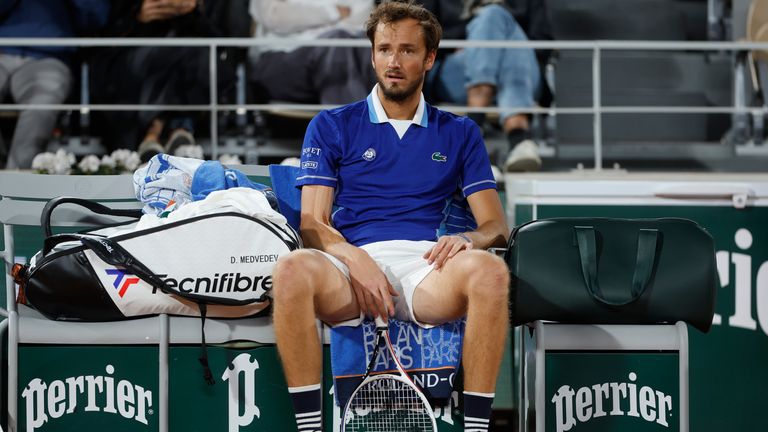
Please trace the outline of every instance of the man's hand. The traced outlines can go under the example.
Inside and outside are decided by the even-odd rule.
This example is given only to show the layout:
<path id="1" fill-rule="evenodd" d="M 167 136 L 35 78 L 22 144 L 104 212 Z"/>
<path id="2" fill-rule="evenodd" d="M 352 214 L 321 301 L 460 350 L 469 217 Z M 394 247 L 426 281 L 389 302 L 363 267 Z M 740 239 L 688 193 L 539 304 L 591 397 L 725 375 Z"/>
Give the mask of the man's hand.
<path id="1" fill-rule="evenodd" d="M 177 16 L 188 14 L 194 10 L 197 4 L 197 0 L 143 0 L 141 8 L 137 16 L 138 22 L 147 23 L 154 21 L 165 20 L 173 18 Z"/>
<path id="2" fill-rule="evenodd" d="M 391 296 L 399 296 L 398 292 L 394 290 L 384 274 L 372 258 L 363 249 L 358 249 L 360 253 L 352 260 L 349 266 L 349 270 L 351 285 L 356 296 L 358 304 L 361 309 L 367 316 L 374 317 L 379 316 L 386 320 L 390 316 L 394 315 L 394 303 Z"/>
<path id="3" fill-rule="evenodd" d="M 464 234 L 458 234 L 456 235 L 448 235 L 440 237 L 435 245 L 428 251 L 424 254 L 423 258 L 427 259 L 429 264 L 434 264 L 434 268 L 438 270 L 451 258 L 461 251 L 464 250 L 469 250 L 473 248 L 473 242 Z"/>

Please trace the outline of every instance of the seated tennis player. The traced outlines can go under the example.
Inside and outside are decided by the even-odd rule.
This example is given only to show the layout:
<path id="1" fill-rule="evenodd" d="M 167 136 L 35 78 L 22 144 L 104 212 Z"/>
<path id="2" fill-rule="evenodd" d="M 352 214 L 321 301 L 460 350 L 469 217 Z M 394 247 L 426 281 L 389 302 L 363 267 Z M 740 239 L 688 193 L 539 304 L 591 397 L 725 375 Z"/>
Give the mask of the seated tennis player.
<path id="1" fill-rule="evenodd" d="M 296 183 L 301 189 L 301 234 L 308 249 L 297 250 L 279 260 L 273 275 L 274 323 L 277 345 L 293 402 L 299 431 L 321 431 L 321 347 L 315 322 L 317 318 L 332 325 L 357 325 L 364 316 L 394 317 L 428 327 L 467 317 L 463 347 L 465 430 L 487 431 L 508 323 L 508 270 L 503 260 L 485 250 L 490 247 L 506 246 L 508 230 L 486 150 L 478 126 L 470 120 L 437 109 L 425 103 L 421 92 L 426 72 L 432 68 L 442 31 L 434 15 L 417 5 L 387 1 L 376 9 L 367 23 L 367 34 L 372 44 L 372 61 L 378 82 L 366 100 L 319 113 L 309 124 L 303 144 L 300 173 Z M 451 235 L 438 235 L 446 221 L 448 202 L 457 189 L 463 191 L 477 223 L 477 230 Z"/>

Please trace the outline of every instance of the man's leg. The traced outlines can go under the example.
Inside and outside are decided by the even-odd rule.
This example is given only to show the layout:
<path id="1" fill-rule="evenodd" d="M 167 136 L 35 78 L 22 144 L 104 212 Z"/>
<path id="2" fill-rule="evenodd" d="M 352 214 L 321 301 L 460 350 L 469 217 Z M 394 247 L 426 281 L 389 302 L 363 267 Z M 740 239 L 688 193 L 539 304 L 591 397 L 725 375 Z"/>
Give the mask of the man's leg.
<path id="1" fill-rule="evenodd" d="M 527 48 L 509 48 L 501 49 L 479 48 L 468 48 L 466 56 L 467 63 L 468 102 L 477 106 L 490 106 L 494 98 L 499 108 L 524 107 L 533 107 L 540 87 L 540 73 L 534 50 Z M 535 144 L 531 139 L 528 115 L 509 110 L 501 113 L 500 124 L 508 139 L 511 152 L 505 165 L 506 171 L 537 170 L 541 163 Z M 528 38 L 508 10 L 498 5 L 490 5 L 481 9 L 477 16 L 467 25 L 468 39 L 524 41 Z"/>
<path id="2" fill-rule="evenodd" d="M 498 257 L 485 251 L 473 250 L 459 253 L 447 262 L 441 270 L 430 273 L 416 288 L 413 299 L 414 314 L 420 322 L 436 324 L 466 316 L 466 324 L 462 354 L 462 362 L 464 370 L 465 404 L 465 427 L 480 430 L 487 429 L 496 382 L 504 350 L 509 319 L 508 304 L 509 274 L 506 264 Z"/>
<path id="3" fill-rule="evenodd" d="M 15 102 L 19 104 L 60 104 L 65 100 L 69 92 L 72 78 L 69 68 L 60 60 L 52 58 L 47 58 L 36 60 L 30 60 L 15 71 L 10 80 L 10 90 Z M 44 150 L 53 130 L 59 111 L 28 110 L 21 113 L 17 122 L 6 166 L 8 169 L 29 168 L 35 155 Z"/>
<path id="4" fill-rule="evenodd" d="M 310 63 L 311 77 L 312 83 L 321 104 L 346 104 L 365 99 L 376 82 L 375 72 L 371 66 L 371 52 L 370 48 L 343 46 L 345 47 L 314 47 Z M 319 38 L 351 38 L 362 37 L 362 34 L 354 34 L 345 30 L 335 29 L 321 34 Z"/>
<path id="5" fill-rule="evenodd" d="M 318 95 L 314 87 L 311 66 L 312 60 L 316 54 L 317 47 L 301 47 L 289 52 L 277 51 L 269 51 L 262 53 L 255 61 L 249 58 L 249 67 L 248 76 L 249 84 L 258 100 L 264 100 L 285 101 L 299 103 L 314 103 L 318 102 Z"/>
<path id="6" fill-rule="evenodd" d="M 319 431 L 321 399 L 320 390 L 322 359 L 321 347 L 316 325 L 317 318 L 330 322 L 339 322 L 359 316 L 359 309 L 354 294 L 346 277 L 331 261 L 318 251 L 302 249 L 293 252 L 279 260 L 273 272 L 273 322 L 277 345 L 287 383 L 293 400 L 299 431 Z"/>

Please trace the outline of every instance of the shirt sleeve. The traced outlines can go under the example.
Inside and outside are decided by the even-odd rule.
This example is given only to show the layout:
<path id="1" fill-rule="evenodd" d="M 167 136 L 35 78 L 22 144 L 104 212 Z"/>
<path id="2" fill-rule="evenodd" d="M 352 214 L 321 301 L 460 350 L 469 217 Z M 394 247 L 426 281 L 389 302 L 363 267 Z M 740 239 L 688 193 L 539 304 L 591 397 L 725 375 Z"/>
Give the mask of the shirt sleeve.
<path id="1" fill-rule="evenodd" d="M 473 122 L 464 120 L 465 132 L 464 163 L 461 178 L 461 185 L 462 191 L 465 197 L 482 190 L 496 188 L 496 184 L 493 175 L 488 154 L 478 126 Z"/>
<path id="2" fill-rule="evenodd" d="M 340 136 L 339 129 L 331 117 L 326 111 L 322 111 L 308 125 L 302 148 L 300 168 L 296 183 L 297 187 L 301 187 L 305 185 L 321 185 L 336 188 L 339 162 L 341 156 L 340 147 Z"/>

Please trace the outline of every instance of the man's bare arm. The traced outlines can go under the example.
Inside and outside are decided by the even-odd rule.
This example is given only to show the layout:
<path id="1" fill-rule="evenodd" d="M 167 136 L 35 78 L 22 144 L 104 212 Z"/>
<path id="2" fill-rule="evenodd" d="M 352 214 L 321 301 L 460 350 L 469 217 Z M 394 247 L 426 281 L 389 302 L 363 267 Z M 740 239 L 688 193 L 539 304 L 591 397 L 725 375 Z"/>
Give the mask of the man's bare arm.
<path id="1" fill-rule="evenodd" d="M 468 202 L 473 215 L 478 225 L 477 230 L 465 234 L 472 240 L 474 248 L 480 248 L 485 249 L 493 247 L 505 247 L 509 236 L 509 229 L 506 222 L 506 218 L 498 192 L 494 189 L 486 189 L 475 193 L 466 198 Z"/>
<path id="2" fill-rule="evenodd" d="M 505 247 L 509 232 L 506 222 L 505 215 L 497 191 L 493 189 L 486 189 L 470 195 L 467 199 L 474 218 L 478 225 L 476 230 L 443 237 L 439 238 L 436 245 L 424 255 L 430 264 L 434 262 L 436 270 L 440 268 L 446 261 L 462 250 L 475 248 L 484 249 L 492 247 Z"/>
<path id="3" fill-rule="evenodd" d="M 331 187 L 315 185 L 309 185 L 302 188 L 301 209 L 301 223 L 300 230 L 305 246 L 310 247 L 324 251 L 339 259 L 349 268 L 351 284 L 356 296 L 360 308 L 369 316 L 379 316 L 386 317 L 394 314 L 394 304 L 391 297 L 398 294 L 391 286 L 383 273 L 376 264 L 365 251 L 347 242 L 340 232 L 331 225 L 330 219 L 335 190 Z"/>

